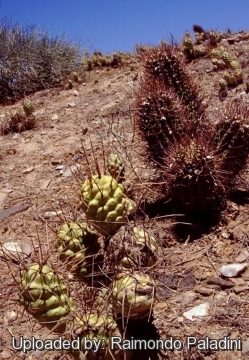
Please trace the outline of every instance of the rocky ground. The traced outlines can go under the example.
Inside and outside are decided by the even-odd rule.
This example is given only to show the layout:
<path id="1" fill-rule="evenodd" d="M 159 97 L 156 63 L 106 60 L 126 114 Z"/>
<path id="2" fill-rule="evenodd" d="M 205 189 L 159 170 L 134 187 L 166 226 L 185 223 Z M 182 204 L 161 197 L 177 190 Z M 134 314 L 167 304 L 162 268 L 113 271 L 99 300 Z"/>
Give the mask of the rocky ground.
<path id="1" fill-rule="evenodd" d="M 143 222 L 158 239 L 160 250 L 155 271 L 158 291 L 158 299 L 154 309 L 153 328 L 135 330 L 138 338 L 155 337 L 154 330 L 164 339 L 180 340 L 184 345 L 189 335 L 200 339 L 221 339 L 226 336 L 232 339 L 241 339 L 242 351 L 219 351 L 194 347 L 188 351 L 185 345 L 182 350 L 174 350 L 159 354 L 154 351 L 137 353 L 134 358 L 199 359 L 247 359 L 249 352 L 249 306 L 248 293 L 249 289 L 248 246 L 249 216 L 248 193 L 246 187 L 231 196 L 218 224 L 207 230 L 199 229 L 197 224 L 187 224 L 183 231 L 175 231 L 174 223 L 181 223 L 181 217 L 173 217 L 158 205 L 152 207 L 160 192 L 154 181 L 158 180 L 156 166 L 148 160 L 145 146 L 134 123 L 133 113 L 128 110 L 142 70 L 135 59 L 123 67 L 114 69 L 102 68 L 88 72 L 83 82 L 68 90 L 62 88 L 46 90 L 32 94 L 29 98 L 34 105 L 37 122 L 34 129 L 16 134 L 10 133 L 0 137 L 0 159 L 1 169 L 0 206 L 1 244 L 17 242 L 29 258 L 40 249 L 39 257 L 55 260 L 53 245 L 56 230 L 63 220 L 82 216 L 77 207 L 79 186 L 90 171 L 95 172 L 93 153 L 98 160 L 100 167 L 104 172 L 104 158 L 113 151 L 121 154 L 125 161 L 127 178 L 132 182 L 141 202 L 147 197 L 151 205 L 147 214 L 138 216 L 137 222 Z M 1 253 L 0 264 L 1 273 L 0 294 L 0 358 L 5 359 L 71 359 L 70 353 L 29 351 L 26 355 L 11 348 L 11 337 L 23 336 L 29 340 L 32 335 L 40 339 L 56 337 L 51 331 L 39 325 L 25 313 L 19 304 L 16 284 L 20 259 L 12 254 L 6 262 L 6 254 Z M 249 104 L 249 97 L 244 86 L 249 75 L 249 40 L 235 34 L 229 34 L 221 41 L 221 45 L 228 49 L 242 66 L 244 82 L 234 88 L 229 88 L 226 98 L 220 99 L 218 82 L 224 70 L 216 70 L 207 56 L 192 61 L 187 67 L 198 85 L 208 107 L 209 122 L 215 121 L 221 108 L 233 99 L 238 98 Z M 21 101 L 13 105 L 0 107 L 0 122 L 4 122 L 10 109 L 21 107 Z M 201 304 L 205 315 L 195 318 L 185 312 Z M 221 271 L 222 266 L 236 263 L 234 277 Z M 73 291 L 80 285 L 69 277 Z M 243 175 L 244 182 L 249 181 L 249 175 L 247 169 Z"/>

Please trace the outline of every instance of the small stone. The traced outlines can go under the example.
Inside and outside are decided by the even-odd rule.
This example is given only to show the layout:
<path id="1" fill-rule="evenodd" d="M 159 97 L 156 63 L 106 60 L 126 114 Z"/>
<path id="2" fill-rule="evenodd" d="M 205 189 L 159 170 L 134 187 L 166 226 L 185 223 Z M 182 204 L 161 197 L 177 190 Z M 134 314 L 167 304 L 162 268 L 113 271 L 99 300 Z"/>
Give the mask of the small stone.
<path id="1" fill-rule="evenodd" d="M 54 114 L 51 118 L 51 120 L 54 120 L 52 121 L 57 120 L 59 119 L 59 118 L 58 114 Z"/>
<path id="2" fill-rule="evenodd" d="M 197 286 L 195 289 L 195 291 L 201 294 L 201 295 L 208 296 L 212 295 L 214 291 L 212 288 L 209 288 L 201 286 Z"/>
<path id="3" fill-rule="evenodd" d="M 63 165 L 59 165 L 55 167 L 56 170 L 60 170 L 64 169 L 65 166 Z"/>
<path id="4" fill-rule="evenodd" d="M 10 322 L 15 320 L 17 317 L 17 313 L 14 311 L 13 310 L 11 311 L 8 310 L 4 315 L 4 322 L 6 325 Z"/>
<path id="5" fill-rule="evenodd" d="M 220 287 L 221 288 L 229 288 L 234 286 L 234 285 L 231 281 L 225 280 L 221 278 L 217 277 L 216 279 L 216 277 L 212 277 L 212 278 L 207 279 L 207 284 L 215 285 Z"/>
<path id="6" fill-rule="evenodd" d="M 2 249 L 0 251 L 0 255 L 3 255 L 5 252 L 5 254 L 9 252 L 14 253 L 22 252 L 21 248 L 17 242 L 7 242 L 2 245 Z"/>
<path id="7" fill-rule="evenodd" d="M 68 107 L 72 108 L 76 106 L 76 103 L 75 102 L 71 102 L 67 104 L 68 106 Z"/>
<path id="8" fill-rule="evenodd" d="M 177 290 L 178 280 L 179 276 L 175 274 L 170 274 L 168 275 L 164 275 L 160 276 L 158 280 L 163 287 L 166 287 Z"/>
<path id="9" fill-rule="evenodd" d="M 246 281 L 244 279 L 240 278 L 230 278 L 229 280 L 235 284 L 237 286 L 242 286 L 246 285 Z"/>
<path id="10" fill-rule="evenodd" d="M 78 169 L 79 168 L 75 165 L 73 166 L 72 166 L 64 172 L 63 173 L 63 177 L 68 177 L 73 176 L 73 175 Z"/>
<path id="11" fill-rule="evenodd" d="M 208 302 L 198 305 L 183 313 L 183 316 L 188 319 L 192 321 L 202 321 L 201 317 L 205 317 L 209 315 L 210 309 L 210 304 Z"/>
<path id="12" fill-rule="evenodd" d="M 181 290 L 188 290 L 192 289 L 195 285 L 195 279 L 192 272 L 190 270 L 179 282 L 178 289 Z"/>
<path id="13" fill-rule="evenodd" d="M 230 264 L 222 266 L 221 270 L 220 271 L 221 275 L 222 275 L 225 277 L 235 277 L 248 267 L 248 263 L 233 263 L 235 264 Z"/>
<path id="14" fill-rule="evenodd" d="M 31 255 L 32 249 L 30 245 L 25 243 L 18 244 L 17 242 L 8 242 L 3 244 L 2 245 L 0 249 L 0 256 L 5 256 L 14 260 L 14 261 L 19 259 L 20 261 L 20 258 L 25 258 Z"/>
<path id="15" fill-rule="evenodd" d="M 237 286 L 233 289 L 236 294 L 238 294 L 242 292 L 247 291 L 248 293 L 249 287 L 247 285 L 245 286 Z"/>
<path id="16" fill-rule="evenodd" d="M 224 239 L 229 239 L 230 238 L 230 234 L 227 232 L 222 232 L 221 235 Z"/>
<path id="17" fill-rule="evenodd" d="M 73 95 L 75 96 L 79 96 L 79 92 L 77 90 L 73 90 Z"/>
<path id="18" fill-rule="evenodd" d="M 58 210 L 60 211 L 48 211 L 44 213 L 44 218 L 48 218 L 60 215 L 62 212 L 63 211 Z"/>
<path id="19" fill-rule="evenodd" d="M 249 253 L 247 249 L 243 249 L 240 254 L 236 257 L 235 261 L 239 263 L 247 261 L 249 257 Z"/>
<path id="20" fill-rule="evenodd" d="M 28 168 L 24 170 L 23 169 L 23 174 L 27 174 L 33 171 L 34 169 L 34 167 L 30 167 Z"/>

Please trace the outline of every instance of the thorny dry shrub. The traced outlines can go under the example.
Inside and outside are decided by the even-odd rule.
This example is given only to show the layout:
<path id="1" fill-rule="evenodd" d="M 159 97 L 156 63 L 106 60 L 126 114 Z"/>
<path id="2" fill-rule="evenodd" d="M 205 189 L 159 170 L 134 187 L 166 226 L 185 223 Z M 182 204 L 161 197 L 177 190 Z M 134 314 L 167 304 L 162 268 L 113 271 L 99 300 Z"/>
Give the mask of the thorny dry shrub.
<path id="1" fill-rule="evenodd" d="M 1 20 L 0 27 L 0 41 L 1 45 L 0 62 L 0 103 L 12 102 L 24 96 L 39 90 L 59 86 L 69 73 L 79 68 L 82 60 L 82 56 L 79 43 L 72 43 L 63 36 L 51 38 L 47 32 L 43 32 L 38 28 L 34 26 L 30 27 L 23 27 L 15 23 L 12 23 L 5 18 Z"/>

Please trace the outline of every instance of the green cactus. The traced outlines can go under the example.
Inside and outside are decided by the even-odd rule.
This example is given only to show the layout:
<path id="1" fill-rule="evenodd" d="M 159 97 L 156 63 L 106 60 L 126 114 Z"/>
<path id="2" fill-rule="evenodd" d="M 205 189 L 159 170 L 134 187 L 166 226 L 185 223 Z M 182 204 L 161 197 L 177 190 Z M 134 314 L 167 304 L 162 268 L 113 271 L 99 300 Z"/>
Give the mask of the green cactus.
<path id="1" fill-rule="evenodd" d="M 194 44 L 194 43 L 189 32 L 186 32 L 185 36 L 183 40 L 183 45 L 184 49 L 186 49 L 193 50 Z"/>
<path id="2" fill-rule="evenodd" d="M 148 274 L 138 273 L 129 274 L 127 273 L 120 273 L 117 277 L 113 282 L 112 287 L 112 301 L 114 310 L 121 314 L 124 317 L 135 318 L 139 318 L 143 316 L 147 316 L 152 310 L 155 299 L 155 284 L 152 278 Z"/>
<path id="3" fill-rule="evenodd" d="M 15 110 L 11 110 L 9 116 L 10 116 L 10 120 L 13 125 L 17 125 L 21 123 L 24 117 L 23 116 L 19 111 L 14 109 Z"/>
<path id="4" fill-rule="evenodd" d="M 220 89 L 226 89 L 228 84 L 227 85 L 227 81 L 224 79 L 222 77 L 219 81 L 219 85 Z"/>
<path id="5" fill-rule="evenodd" d="M 239 68 L 240 66 L 239 62 L 235 61 L 231 61 L 229 64 L 232 70 L 233 68 L 234 70 Z"/>
<path id="6" fill-rule="evenodd" d="M 92 177 L 84 182 L 81 189 L 81 200 L 80 205 L 85 212 L 87 218 L 100 233 L 107 235 L 115 233 L 126 221 L 126 216 L 132 211 L 135 206 L 135 203 L 124 195 L 124 190 L 122 185 L 117 182 L 114 178 L 108 175 L 103 175 L 99 177 L 98 175 L 93 175 Z"/>
<path id="7" fill-rule="evenodd" d="M 25 99 L 23 102 L 23 109 L 27 117 L 28 116 L 32 114 L 34 110 L 34 106 L 33 105 L 29 99 Z"/>
<path id="8" fill-rule="evenodd" d="M 96 311 L 97 312 L 91 312 L 84 315 L 81 318 L 77 317 L 74 320 L 69 331 L 73 338 L 78 337 L 81 339 L 81 346 L 79 355 L 80 359 L 89 360 L 114 360 L 112 359 L 120 360 L 124 359 L 131 360 L 132 356 L 132 351 L 124 352 L 118 348 L 114 349 L 110 349 L 110 338 L 116 336 L 120 338 L 123 337 L 116 322 L 113 317 L 109 314 L 104 313 L 100 314 Z M 101 341 L 101 347 L 97 353 L 87 350 L 85 344 L 85 339 L 97 342 Z M 126 334 L 125 338 L 128 338 L 128 335 Z"/>
<path id="9" fill-rule="evenodd" d="M 217 45 L 218 41 L 219 43 L 222 37 L 222 34 L 215 31 L 210 31 L 209 34 L 209 41 L 211 45 Z"/>
<path id="10" fill-rule="evenodd" d="M 202 42 L 206 40 L 206 37 L 205 32 L 195 32 L 196 45 L 197 43 L 198 45 L 202 43 Z"/>
<path id="11" fill-rule="evenodd" d="M 225 69 L 227 66 L 223 60 L 221 59 L 215 58 L 211 58 L 211 61 L 214 66 L 218 69 Z"/>
<path id="12" fill-rule="evenodd" d="M 194 45 L 193 49 L 193 53 L 195 57 L 196 58 L 204 56 L 206 54 L 206 50 L 204 46 L 202 45 Z"/>
<path id="13" fill-rule="evenodd" d="M 121 260 L 118 266 L 123 272 L 126 269 L 139 269 L 142 267 L 150 267 L 154 265 L 156 260 L 156 255 L 158 248 L 156 239 L 147 232 L 143 228 L 135 226 L 133 229 L 133 233 L 130 241 L 125 241 L 124 239 L 122 251 L 120 252 L 126 254 Z"/>
<path id="14" fill-rule="evenodd" d="M 226 65 L 227 63 L 228 67 L 233 60 L 232 57 L 230 53 L 224 50 L 221 52 L 221 58 L 225 63 Z"/>
<path id="15" fill-rule="evenodd" d="M 234 71 L 230 72 L 224 72 L 223 76 L 228 85 L 228 86 L 235 87 L 239 84 L 243 82 L 243 75 L 241 70 L 239 69 L 235 69 Z"/>
<path id="16" fill-rule="evenodd" d="M 108 172 L 111 176 L 117 180 L 121 179 L 124 177 L 125 171 L 124 165 L 122 160 L 120 156 L 117 154 L 114 153 L 110 154 L 107 160 L 107 168 Z"/>
<path id="17" fill-rule="evenodd" d="M 220 48 L 215 48 L 210 51 L 209 54 L 210 58 L 212 58 L 221 59 L 222 55 L 223 50 L 224 52 L 224 47 L 218 47 Z"/>
<path id="18" fill-rule="evenodd" d="M 71 312 L 75 312 L 75 307 L 73 299 L 69 297 L 69 292 L 61 276 L 54 273 L 54 271 L 46 265 L 42 265 L 35 263 L 30 265 L 25 269 L 21 270 L 20 274 L 21 278 L 20 285 L 20 303 L 25 306 L 28 312 L 41 322 L 48 323 L 52 321 L 57 321 L 63 318 Z"/>
<path id="19" fill-rule="evenodd" d="M 98 242 L 98 235 L 93 232 L 85 223 L 76 223 L 72 222 L 68 224 L 66 223 L 61 226 L 58 233 L 58 239 L 56 243 L 56 246 L 60 254 L 60 257 L 69 261 L 71 266 L 71 272 L 75 273 L 80 276 L 84 276 L 88 274 L 92 271 L 93 266 L 94 258 L 98 253 L 100 249 L 100 246 Z"/>

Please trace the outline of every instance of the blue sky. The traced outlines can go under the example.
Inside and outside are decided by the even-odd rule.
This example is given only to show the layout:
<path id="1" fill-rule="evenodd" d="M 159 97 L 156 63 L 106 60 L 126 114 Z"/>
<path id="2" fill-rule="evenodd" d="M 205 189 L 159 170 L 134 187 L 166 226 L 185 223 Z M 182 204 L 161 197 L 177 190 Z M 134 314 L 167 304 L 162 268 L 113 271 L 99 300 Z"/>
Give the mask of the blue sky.
<path id="1" fill-rule="evenodd" d="M 191 30 L 193 24 L 199 24 L 205 29 L 211 29 L 225 31 L 229 28 L 235 32 L 242 29 L 249 30 L 249 0 L 151 0 L 0 0 L 0 18 L 7 16 L 8 19 L 23 25 L 36 25 L 45 30 L 52 36 L 60 35 L 65 33 L 68 39 L 73 40 L 81 37 L 83 46 L 93 50 L 100 50 L 104 53 L 122 50 L 127 51 L 133 51 L 136 43 L 156 45 L 163 39 L 167 39 L 172 34 L 177 40 L 181 39 L 186 30 Z"/>

